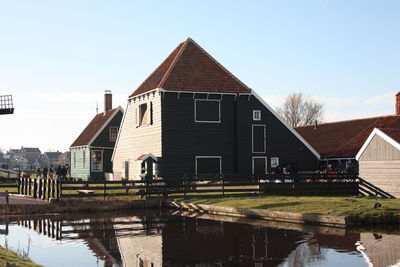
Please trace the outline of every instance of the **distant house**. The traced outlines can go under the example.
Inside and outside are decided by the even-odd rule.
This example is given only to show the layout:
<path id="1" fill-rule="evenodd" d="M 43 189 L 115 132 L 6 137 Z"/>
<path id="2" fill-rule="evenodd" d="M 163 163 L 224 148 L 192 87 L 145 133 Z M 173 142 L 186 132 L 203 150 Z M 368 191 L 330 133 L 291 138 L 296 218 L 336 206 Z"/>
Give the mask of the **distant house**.
<path id="1" fill-rule="evenodd" d="M 258 94 L 243 83 L 213 58 L 195 42 L 189 38 L 178 46 L 161 64 L 129 97 L 127 107 L 113 156 L 114 179 L 128 178 L 130 179 L 151 178 L 158 175 L 166 179 L 181 179 L 186 174 L 206 174 L 210 175 L 239 173 L 244 175 L 261 174 L 274 171 L 276 167 L 290 165 L 293 171 L 314 171 L 317 167 L 318 153 L 271 108 Z"/>
<path id="2" fill-rule="evenodd" d="M 293 128 L 321 155 L 320 163 L 322 168 L 328 164 L 332 165 L 334 168 L 344 170 L 350 165 L 356 168 L 356 172 L 358 169 L 358 163 L 356 160 L 356 156 L 368 137 L 375 128 L 400 128 L 400 109 L 396 109 L 396 115 L 384 116 L 327 123 L 297 127 Z M 397 100 L 396 106 L 400 107 L 399 93 L 396 97 Z"/>
<path id="3" fill-rule="evenodd" d="M 49 167 L 52 165 L 56 168 L 59 164 L 60 166 L 59 159 L 59 158 L 62 153 L 58 151 L 56 152 L 44 152 L 41 156 L 40 160 L 41 160 L 43 166 L 45 166 Z"/>
<path id="4" fill-rule="evenodd" d="M 400 197 L 400 128 L 375 128 L 369 136 L 355 157 L 359 162 L 359 176 L 378 187 L 382 190 L 396 197 Z"/>
<path id="5" fill-rule="evenodd" d="M 105 175 L 112 172 L 111 158 L 114 148 L 119 128 L 123 115 L 123 109 L 120 107 L 112 109 L 112 96 L 110 92 L 106 91 L 105 96 L 105 111 L 96 115 L 83 131 L 73 143 L 70 148 L 71 156 L 71 176 L 75 178 L 98 180 L 105 179 Z"/>

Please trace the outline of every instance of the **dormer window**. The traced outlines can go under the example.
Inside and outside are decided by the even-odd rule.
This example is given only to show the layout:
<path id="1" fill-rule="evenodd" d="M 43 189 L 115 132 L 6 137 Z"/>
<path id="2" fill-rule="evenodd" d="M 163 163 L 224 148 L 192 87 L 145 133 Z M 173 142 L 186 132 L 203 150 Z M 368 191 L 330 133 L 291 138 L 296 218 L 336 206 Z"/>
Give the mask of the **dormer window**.
<path id="1" fill-rule="evenodd" d="M 110 128 L 109 137 L 110 141 L 116 141 L 118 133 L 118 127 L 114 126 L 111 126 Z"/>
<path id="2" fill-rule="evenodd" d="M 261 119 L 261 110 L 253 110 L 253 120 L 258 121 L 262 120 Z"/>

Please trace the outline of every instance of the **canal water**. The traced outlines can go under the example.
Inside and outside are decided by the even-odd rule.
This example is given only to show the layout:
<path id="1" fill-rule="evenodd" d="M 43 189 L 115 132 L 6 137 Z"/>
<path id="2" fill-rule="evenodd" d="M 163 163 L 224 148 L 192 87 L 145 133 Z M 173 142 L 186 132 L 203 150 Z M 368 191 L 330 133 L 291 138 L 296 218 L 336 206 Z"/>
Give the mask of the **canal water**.
<path id="1" fill-rule="evenodd" d="M 38 216 L 26 218 L 22 217 L 15 220 L 0 219 L 0 245 L 31 259 L 35 262 L 44 266 L 86 267 L 93 266 L 126 266 L 130 267 L 183 266 L 203 267 L 208 266 L 343 266 L 400 266 L 400 235 L 376 232 L 359 232 L 342 229 L 263 221 L 180 212 L 140 211 L 142 212 L 91 215 L 55 215 L 43 217 Z"/>

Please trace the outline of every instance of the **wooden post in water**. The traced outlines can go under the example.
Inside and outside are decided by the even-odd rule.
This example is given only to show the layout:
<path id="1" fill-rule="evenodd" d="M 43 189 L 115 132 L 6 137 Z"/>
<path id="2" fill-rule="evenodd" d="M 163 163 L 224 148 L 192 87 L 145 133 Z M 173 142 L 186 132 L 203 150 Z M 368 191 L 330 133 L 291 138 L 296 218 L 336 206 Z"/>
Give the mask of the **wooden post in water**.
<path id="1" fill-rule="evenodd" d="M 33 198 L 37 198 L 37 183 L 38 179 L 34 179 L 33 182 L 33 196 L 32 194 Z"/>
<path id="2" fill-rule="evenodd" d="M 31 178 L 27 178 L 28 180 L 28 195 L 31 196 L 32 196 L 32 179 Z"/>

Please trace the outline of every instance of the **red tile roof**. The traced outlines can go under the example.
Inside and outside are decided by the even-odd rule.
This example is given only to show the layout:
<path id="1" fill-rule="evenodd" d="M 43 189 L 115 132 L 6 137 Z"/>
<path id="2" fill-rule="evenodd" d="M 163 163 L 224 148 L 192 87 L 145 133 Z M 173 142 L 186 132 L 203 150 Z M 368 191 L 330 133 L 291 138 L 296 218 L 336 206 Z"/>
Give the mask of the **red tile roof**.
<path id="1" fill-rule="evenodd" d="M 400 116 L 392 115 L 394 116 L 387 116 L 361 119 L 328 123 L 321 124 L 316 127 L 313 125 L 298 127 L 294 128 L 323 158 L 354 158 L 374 128 L 400 128 Z"/>
<path id="2" fill-rule="evenodd" d="M 400 128 L 379 128 L 380 132 L 381 131 L 394 140 L 398 143 L 400 144 Z"/>
<path id="3" fill-rule="evenodd" d="M 90 145 L 89 143 L 91 140 L 107 121 L 115 112 L 116 110 L 121 108 L 118 107 L 101 113 L 97 114 L 78 137 L 73 143 L 70 147 L 79 146 Z"/>
<path id="4" fill-rule="evenodd" d="M 188 38 L 185 42 L 181 43 L 143 83 L 130 95 L 135 96 L 157 88 L 161 88 L 168 91 L 210 92 L 221 93 L 250 93 L 251 89 L 244 84 L 221 65 L 196 43 L 192 39 Z"/>

